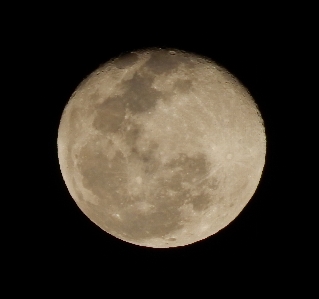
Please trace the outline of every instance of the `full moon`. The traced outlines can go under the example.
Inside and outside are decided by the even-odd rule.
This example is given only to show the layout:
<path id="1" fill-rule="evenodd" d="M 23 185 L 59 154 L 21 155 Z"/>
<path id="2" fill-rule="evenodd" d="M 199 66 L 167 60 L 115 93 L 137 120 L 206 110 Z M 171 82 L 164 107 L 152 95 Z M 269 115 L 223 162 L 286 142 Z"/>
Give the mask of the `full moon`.
<path id="1" fill-rule="evenodd" d="M 164 248 L 188 245 L 206 238 L 216 233 L 235 219 L 252 197 L 259 183 L 265 162 L 266 140 L 264 125 L 258 107 L 245 87 L 225 69 L 206 57 L 173 49 L 159 49 L 155 48 L 136 51 L 124 54 L 104 64 L 86 78 L 75 90 L 63 112 L 58 131 L 58 155 L 61 172 L 70 194 L 83 213 L 100 228 L 117 238 L 136 245 L 157 248 Z"/>

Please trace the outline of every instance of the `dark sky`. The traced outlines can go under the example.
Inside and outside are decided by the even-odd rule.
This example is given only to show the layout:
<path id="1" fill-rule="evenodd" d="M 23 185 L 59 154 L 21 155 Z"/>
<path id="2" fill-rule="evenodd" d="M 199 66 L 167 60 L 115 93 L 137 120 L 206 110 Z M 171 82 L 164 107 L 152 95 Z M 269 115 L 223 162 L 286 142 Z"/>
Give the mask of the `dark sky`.
<path id="1" fill-rule="evenodd" d="M 116 21 L 90 19 L 83 20 L 74 16 L 69 21 L 67 13 L 62 19 L 40 20 L 37 26 L 44 27 L 43 34 L 33 28 L 29 31 L 30 37 L 30 60 L 37 73 L 34 83 L 38 86 L 34 100 L 38 117 L 35 124 L 36 138 L 40 144 L 37 157 L 41 164 L 40 195 L 33 200 L 36 202 L 33 214 L 34 227 L 28 247 L 34 248 L 34 258 L 43 260 L 43 272 L 59 267 L 72 272 L 86 268 L 101 269 L 120 275 L 121 268 L 129 276 L 141 270 L 145 275 L 161 271 L 168 277 L 181 276 L 191 273 L 201 273 L 205 269 L 211 269 L 205 273 L 218 271 L 227 277 L 227 268 L 240 276 L 239 269 L 249 269 L 253 272 L 268 268 L 287 260 L 285 246 L 288 241 L 287 225 L 283 217 L 289 198 L 285 197 L 281 179 L 285 172 L 282 166 L 281 156 L 285 137 L 281 116 L 287 102 L 282 90 L 287 70 L 284 58 L 286 54 L 280 29 L 257 24 L 252 20 L 242 24 L 239 20 L 233 22 L 231 26 L 208 22 L 200 24 L 188 18 L 175 22 L 165 21 L 149 20 L 147 25 L 141 24 L 141 20 L 117 27 Z M 122 53 L 145 47 L 163 47 L 176 48 L 207 56 L 228 69 L 248 88 L 258 105 L 265 123 L 267 139 L 267 152 L 265 168 L 256 193 L 242 212 L 232 223 L 215 235 L 203 241 L 184 247 L 165 249 L 144 248 L 126 243 L 105 233 L 89 220 L 78 208 L 68 192 L 61 175 L 58 163 L 56 141 L 59 122 L 63 109 L 74 90 L 81 81 L 101 64 Z"/>

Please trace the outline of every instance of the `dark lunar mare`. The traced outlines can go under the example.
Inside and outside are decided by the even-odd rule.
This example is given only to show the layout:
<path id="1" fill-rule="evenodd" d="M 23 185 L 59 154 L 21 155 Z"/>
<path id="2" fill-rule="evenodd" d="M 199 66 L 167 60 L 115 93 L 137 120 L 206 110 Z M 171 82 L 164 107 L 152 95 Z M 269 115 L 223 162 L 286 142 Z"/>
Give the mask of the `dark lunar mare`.
<path id="1" fill-rule="evenodd" d="M 93 122 L 93 127 L 103 134 L 107 139 L 110 134 L 120 135 L 131 150 L 131 152 L 126 158 L 119 149 L 112 159 L 105 154 L 105 150 L 91 143 L 83 147 L 80 154 L 79 170 L 83 176 L 83 186 L 95 194 L 100 200 L 98 205 L 85 202 L 90 207 L 86 212 L 91 219 L 98 219 L 98 224 L 109 232 L 129 241 L 136 242 L 146 239 L 165 236 L 183 227 L 184 216 L 180 208 L 186 204 L 191 204 L 194 210 L 199 212 L 207 209 L 220 199 L 212 198 L 211 191 L 217 190 L 219 182 L 215 179 L 208 177 L 212 165 L 202 152 L 194 156 L 190 156 L 185 153 L 180 153 L 177 158 L 162 165 L 156 154 L 159 145 L 153 142 L 149 148 L 142 151 L 139 147 L 137 142 L 143 133 L 143 127 L 135 123 L 131 118 L 125 119 L 126 112 L 130 111 L 133 115 L 142 114 L 153 110 L 160 99 L 165 100 L 165 96 L 159 91 L 152 87 L 156 75 L 174 71 L 182 63 L 192 64 L 183 56 L 170 55 L 165 51 L 153 52 L 150 58 L 143 66 L 131 79 L 121 82 L 122 94 L 106 98 L 103 103 L 96 106 L 97 114 Z M 145 194 L 131 196 L 128 187 L 128 173 L 130 165 L 138 165 L 145 176 L 152 177 L 156 174 L 160 175 L 152 188 L 151 192 L 147 194 L 146 202 L 155 208 L 145 211 L 137 209 L 133 204 L 145 200 Z M 126 68 L 136 62 L 136 55 L 127 55 L 114 61 L 114 65 L 119 68 Z M 174 90 L 181 92 L 188 92 L 192 87 L 192 80 L 177 80 L 174 85 Z M 110 140 L 109 147 L 114 146 Z M 120 217 L 114 217 L 118 213 Z M 170 241 L 175 241 L 172 237 Z"/>
<path id="2" fill-rule="evenodd" d="M 118 235 L 132 241 L 139 241 L 155 237 L 163 237 L 183 227 L 184 217 L 179 209 L 186 204 L 192 204 L 194 211 L 205 211 L 214 201 L 206 188 L 213 190 L 218 189 L 218 182 L 213 179 L 206 179 L 211 166 L 204 153 L 191 157 L 181 152 L 177 159 L 171 161 L 165 165 L 161 165 L 154 155 L 157 148 L 156 144 L 147 152 L 141 152 L 135 146 L 132 150 L 132 154 L 128 157 L 128 164 L 119 150 L 111 161 L 101 152 L 93 151 L 90 145 L 82 149 L 81 157 L 85 157 L 80 165 L 80 170 L 84 177 L 83 185 L 101 199 L 98 206 L 90 204 L 92 212 L 102 221 L 103 227 L 110 229 L 116 226 Z M 142 202 L 145 198 L 145 193 L 132 197 L 129 193 L 128 187 L 127 168 L 135 160 L 140 166 L 145 175 L 151 176 L 162 173 L 151 192 L 146 199 L 148 204 L 155 207 L 146 212 L 135 208 L 134 203 Z M 117 219 L 111 215 L 117 211 L 122 219 Z M 191 186 L 189 189 L 182 186 L 186 182 Z M 192 195 L 193 190 L 200 191 Z"/>

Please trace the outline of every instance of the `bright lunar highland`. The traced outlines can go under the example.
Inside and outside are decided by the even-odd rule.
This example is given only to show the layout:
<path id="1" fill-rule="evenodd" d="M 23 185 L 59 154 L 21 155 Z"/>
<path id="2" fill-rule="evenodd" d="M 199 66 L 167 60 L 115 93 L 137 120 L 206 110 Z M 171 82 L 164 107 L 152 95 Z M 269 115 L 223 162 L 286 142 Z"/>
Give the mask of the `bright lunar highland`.
<path id="1" fill-rule="evenodd" d="M 77 88 L 71 97 L 63 112 L 58 132 L 58 157 L 63 178 L 70 193 L 78 206 L 88 218 L 106 232 L 120 239 L 137 245 L 158 248 L 183 246 L 206 238 L 216 233 L 235 219 L 252 197 L 259 183 L 265 162 L 266 140 L 263 122 L 257 106 L 245 87 L 225 69 L 209 59 L 192 53 L 168 49 L 146 49 L 125 54 L 104 64 L 86 78 Z"/>

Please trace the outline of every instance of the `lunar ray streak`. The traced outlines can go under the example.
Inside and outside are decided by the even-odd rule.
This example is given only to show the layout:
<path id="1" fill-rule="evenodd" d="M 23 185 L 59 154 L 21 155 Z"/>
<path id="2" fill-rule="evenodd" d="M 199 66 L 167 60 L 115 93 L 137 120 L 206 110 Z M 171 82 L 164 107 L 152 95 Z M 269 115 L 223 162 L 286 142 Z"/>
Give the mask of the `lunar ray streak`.
<path id="1" fill-rule="evenodd" d="M 215 115 L 205 107 L 200 99 L 192 92 L 193 93 L 191 93 L 194 98 L 195 98 L 197 103 L 202 107 L 204 112 L 208 114 L 212 119 L 216 120 Z"/>
<path id="2" fill-rule="evenodd" d="M 200 183 L 201 183 L 205 180 L 207 180 L 213 177 L 221 168 L 222 167 L 215 167 L 214 171 L 212 171 L 206 175 L 204 176 L 200 179 L 195 181 L 194 184 L 197 185 Z"/>

